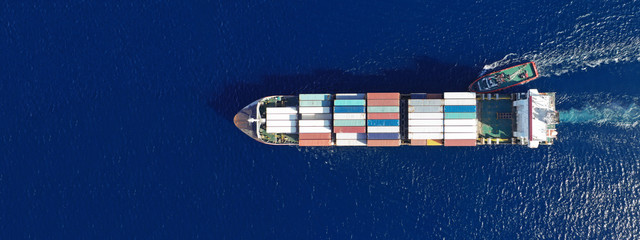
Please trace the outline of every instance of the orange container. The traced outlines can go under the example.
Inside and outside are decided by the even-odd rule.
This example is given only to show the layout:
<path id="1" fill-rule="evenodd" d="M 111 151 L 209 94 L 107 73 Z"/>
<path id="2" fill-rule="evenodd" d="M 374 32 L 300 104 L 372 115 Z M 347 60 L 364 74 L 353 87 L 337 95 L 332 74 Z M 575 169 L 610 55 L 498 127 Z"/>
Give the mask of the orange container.
<path id="1" fill-rule="evenodd" d="M 368 106 L 399 106 L 399 100 L 393 99 L 392 100 L 386 99 L 381 100 L 377 99 L 372 99 L 374 100 L 368 100 L 367 103 Z"/>
<path id="2" fill-rule="evenodd" d="M 332 146 L 331 140 L 299 140 L 299 146 Z"/>
<path id="3" fill-rule="evenodd" d="M 366 127 L 362 126 L 361 127 L 353 126 L 344 126 L 342 127 L 334 127 L 333 129 L 334 133 L 366 133 Z"/>
<path id="4" fill-rule="evenodd" d="M 299 136 L 299 140 L 330 140 L 332 136 L 332 134 L 330 133 L 300 133 Z"/>
<path id="5" fill-rule="evenodd" d="M 367 98 L 368 100 L 375 99 L 400 99 L 400 94 L 398 93 L 367 93 Z"/>
<path id="6" fill-rule="evenodd" d="M 444 146 L 476 146 L 476 140 L 474 139 L 445 139 L 444 144 Z"/>
<path id="7" fill-rule="evenodd" d="M 419 139 L 412 139 L 411 142 L 410 146 L 426 146 L 427 144 L 427 140 Z"/>
<path id="8" fill-rule="evenodd" d="M 399 113 L 368 113 L 367 115 L 367 119 L 399 119 Z"/>
<path id="9" fill-rule="evenodd" d="M 443 94 L 427 94 L 426 97 L 426 99 L 443 99 Z"/>
<path id="10" fill-rule="evenodd" d="M 400 140 L 374 140 L 368 139 L 367 142 L 367 146 L 392 146 L 390 147 L 396 146 L 400 146 Z"/>

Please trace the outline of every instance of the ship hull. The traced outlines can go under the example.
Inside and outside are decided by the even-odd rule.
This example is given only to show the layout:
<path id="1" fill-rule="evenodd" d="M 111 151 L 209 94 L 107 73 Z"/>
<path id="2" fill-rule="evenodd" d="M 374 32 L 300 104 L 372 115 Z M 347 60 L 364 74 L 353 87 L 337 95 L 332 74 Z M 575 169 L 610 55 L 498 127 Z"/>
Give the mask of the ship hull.
<path id="1" fill-rule="evenodd" d="M 484 75 L 477 79 L 469 85 L 468 90 L 472 92 L 481 93 L 491 93 L 500 91 L 509 88 L 527 83 L 538 78 L 539 76 L 536 66 L 534 62 L 529 62 L 520 64 Z"/>

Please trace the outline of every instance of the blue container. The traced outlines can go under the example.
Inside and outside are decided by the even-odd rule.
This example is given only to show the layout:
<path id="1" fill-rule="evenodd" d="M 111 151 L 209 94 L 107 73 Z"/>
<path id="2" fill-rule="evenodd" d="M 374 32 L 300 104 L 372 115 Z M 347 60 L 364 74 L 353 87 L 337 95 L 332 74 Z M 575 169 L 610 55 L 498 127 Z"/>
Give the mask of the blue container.
<path id="1" fill-rule="evenodd" d="M 364 106 L 348 106 L 350 107 L 342 106 L 338 106 L 334 107 L 334 113 L 365 113 L 365 109 L 366 110 Z"/>
<path id="2" fill-rule="evenodd" d="M 399 126 L 399 120 L 395 120 L 393 119 L 389 120 L 389 119 L 380 120 L 374 119 L 376 120 L 367 120 L 368 127 L 369 126 Z"/>
<path id="3" fill-rule="evenodd" d="M 304 107 L 327 107 L 331 106 L 331 101 L 308 101 L 304 100 L 306 101 L 299 101 L 299 106 Z"/>
<path id="4" fill-rule="evenodd" d="M 375 140 L 394 139 L 400 139 L 400 134 L 398 133 L 368 133 L 367 136 L 368 139 Z"/>
<path id="5" fill-rule="evenodd" d="M 476 106 L 471 106 L 453 105 L 447 105 L 445 106 L 444 107 L 444 112 L 476 112 Z"/>
<path id="6" fill-rule="evenodd" d="M 339 99 L 334 101 L 334 105 L 337 106 L 364 106 L 366 105 L 366 101 L 362 99 L 358 100 L 359 99 Z"/>

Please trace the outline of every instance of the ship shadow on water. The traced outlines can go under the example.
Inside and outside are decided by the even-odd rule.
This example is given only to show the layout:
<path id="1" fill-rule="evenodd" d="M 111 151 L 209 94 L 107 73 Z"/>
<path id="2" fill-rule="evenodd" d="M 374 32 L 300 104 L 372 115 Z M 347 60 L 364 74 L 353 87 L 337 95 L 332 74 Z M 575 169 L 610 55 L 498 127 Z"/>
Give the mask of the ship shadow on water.
<path id="1" fill-rule="evenodd" d="M 231 120 L 237 112 L 250 103 L 262 97 L 273 95 L 294 95 L 302 93 L 347 93 L 351 92 L 360 93 L 372 92 L 429 93 L 441 93 L 445 91 L 467 91 L 467 87 L 477 76 L 482 68 L 441 62 L 435 59 L 427 57 L 419 57 L 414 62 L 414 66 L 401 69 L 387 69 L 375 74 L 358 74 L 336 69 L 316 70 L 307 74 L 281 75 L 264 75 L 259 82 L 239 82 L 227 85 L 218 93 L 210 98 L 208 103 L 211 107 L 225 118 Z"/>

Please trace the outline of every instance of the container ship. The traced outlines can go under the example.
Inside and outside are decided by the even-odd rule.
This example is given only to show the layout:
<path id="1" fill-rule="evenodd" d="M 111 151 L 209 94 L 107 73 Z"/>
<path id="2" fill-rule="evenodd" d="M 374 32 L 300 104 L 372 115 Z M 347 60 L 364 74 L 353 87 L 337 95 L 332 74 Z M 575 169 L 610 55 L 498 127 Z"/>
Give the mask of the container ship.
<path id="1" fill-rule="evenodd" d="M 419 93 L 402 94 L 395 92 L 284 95 L 264 97 L 250 104 L 237 113 L 233 123 L 243 132 L 259 142 L 274 145 L 325 146 L 352 146 L 385 147 L 408 145 L 413 146 L 468 146 L 512 144 L 536 148 L 540 145 L 551 145 L 557 136 L 556 125 L 558 121 L 558 114 L 555 108 L 555 93 L 541 93 L 533 88 L 524 93 L 500 94 L 465 92 L 445 92 L 441 94 Z"/>

